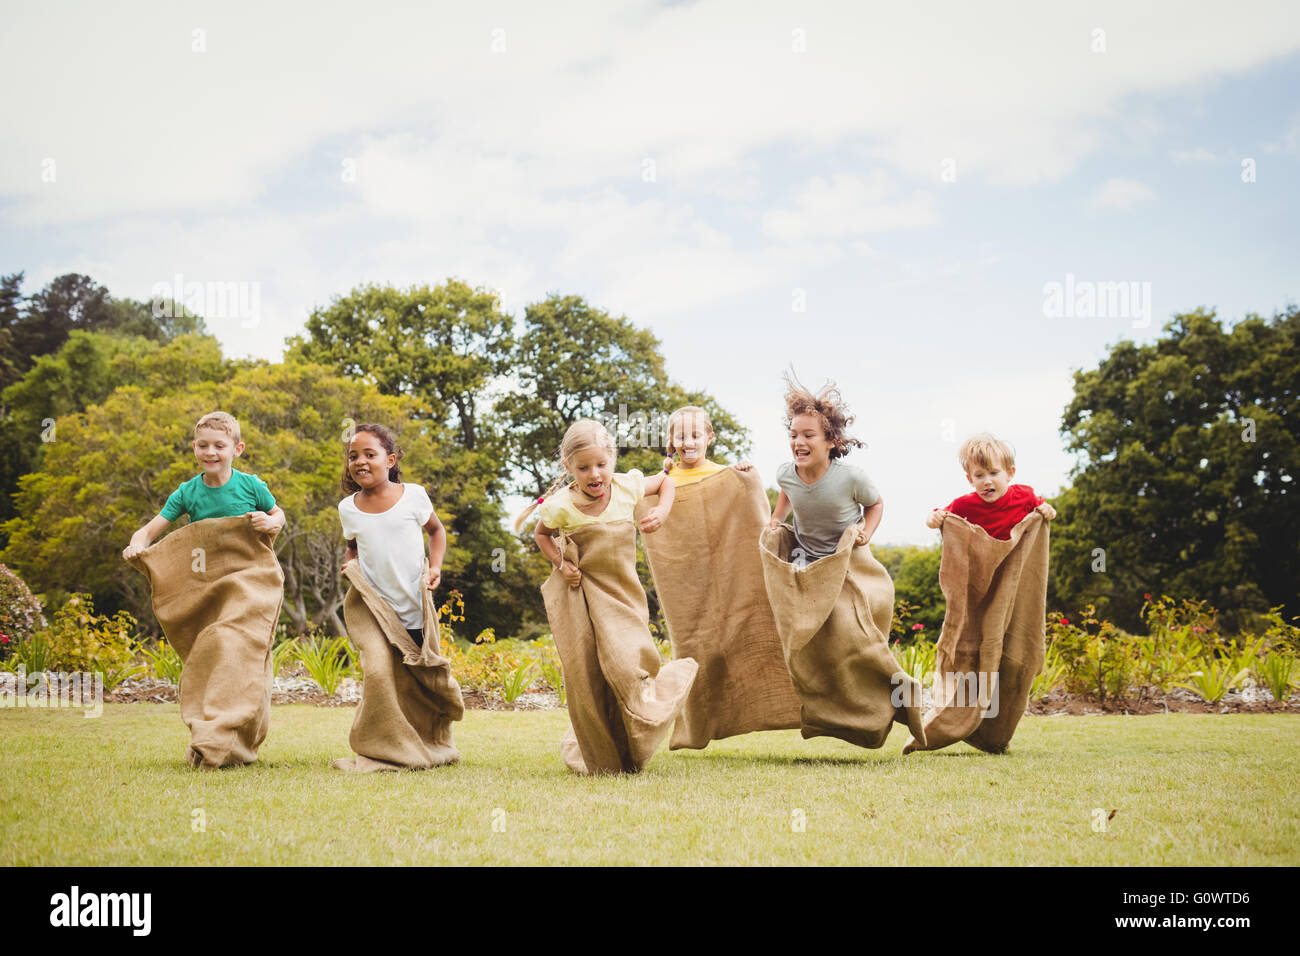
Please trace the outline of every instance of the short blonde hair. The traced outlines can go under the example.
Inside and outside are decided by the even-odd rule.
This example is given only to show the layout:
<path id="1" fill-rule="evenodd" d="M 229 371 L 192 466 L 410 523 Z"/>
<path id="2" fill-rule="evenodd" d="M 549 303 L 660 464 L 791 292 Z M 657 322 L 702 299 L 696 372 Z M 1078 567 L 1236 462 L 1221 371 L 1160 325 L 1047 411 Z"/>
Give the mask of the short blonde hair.
<path id="1" fill-rule="evenodd" d="M 973 466 L 978 465 L 986 469 L 990 469 L 996 466 L 1006 469 L 1015 466 L 1015 454 L 1011 445 L 987 433 L 982 433 L 966 440 L 959 449 L 958 458 L 964 473 L 970 474 Z"/>
<path id="2" fill-rule="evenodd" d="M 675 423 L 683 420 L 689 415 L 700 421 L 711 434 L 714 430 L 710 418 L 706 410 L 698 406 L 691 405 L 679 408 L 671 414 L 668 420 L 667 429 L 666 451 L 668 456 L 672 456 L 679 450 L 674 444 L 673 438 Z"/>
<path id="3" fill-rule="evenodd" d="M 195 437 L 200 429 L 206 428 L 225 432 L 237 443 L 242 440 L 239 423 L 235 417 L 226 412 L 217 410 L 206 414 L 199 419 L 195 426 Z"/>

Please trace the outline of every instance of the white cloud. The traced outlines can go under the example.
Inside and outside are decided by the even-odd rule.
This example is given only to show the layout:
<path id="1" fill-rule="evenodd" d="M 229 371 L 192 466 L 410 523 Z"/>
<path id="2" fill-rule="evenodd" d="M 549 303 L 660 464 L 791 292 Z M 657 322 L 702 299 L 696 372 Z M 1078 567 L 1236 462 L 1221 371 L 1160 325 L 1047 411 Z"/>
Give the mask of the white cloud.
<path id="1" fill-rule="evenodd" d="M 890 176 L 882 170 L 873 170 L 867 179 L 848 173 L 835 173 L 829 181 L 816 176 L 799 190 L 794 208 L 775 208 L 763 216 L 763 233 L 781 241 L 799 241 L 811 238 L 838 238 L 929 225 L 936 221 L 933 198 L 923 190 L 904 198 Z"/>
<path id="2" fill-rule="evenodd" d="M 1215 153 L 1203 146 L 1199 146 L 1191 149 L 1170 151 L 1170 158 L 1175 162 L 1181 164 L 1201 164 L 1214 165 L 1221 164 L 1229 160 Z"/>
<path id="3" fill-rule="evenodd" d="M 1122 178 L 1110 178 L 1088 198 L 1088 206 L 1095 210 L 1111 210 L 1126 211 L 1155 198 L 1155 193 L 1146 185 L 1136 181 Z"/>
<path id="4" fill-rule="evenodd" d="M 1280 139 L 1264 144 L 1264 151 L 1268 153 L 1280 152 L 1294 156 L 1300 156 L 1300 114 L 1296 114 L 1291 119 L 1287 129 Z"/>
<path id="5" fill-rule="evenodd" d="M 689 5 L 575 3 L 363 8 L 344 3 L 191 9 L 164 2 L 108 10 L 96 4 L 21 7 L 11 15 L 0 43 L 0 81 L 25 93 L 7 104 L 7 148 L 0 160 L 0 189 L 18 222 L 84 221 L 119 214 L 213 210 L 262 203 L 286 182 L 337 180 L 338 161 L 368 136 L 396 130 L 421 138 L 439 155 L 478 164 L 504 156 L 533 192 L 637 180 L 643 158 L 655 158 L 662 183 L 679 185 L 738 166 L 756 150 L 780 145 L 813 152 L 853 142 L 914 179 L 937 182 L 942 159 L 955 158 L 961 176 L 1022 185 L 1061 178 L 1104 144 L 1104 123 L 1133 94 L 1162 92 L 1255 66 L 1300 47 L 1300 22 L 1283 2 L 1261 2 L 1249 8 L 1099 5 L 1083 13 L 1037 2 L 989 10 L 961 3 L 864 9 L 853 3 L 823 3 L 792 10 L 781 4 L 706 0 Z M 1107 53 L 1090 53 L 1091 29 L 1106 24 Z M 40 181 L 42 159 L 57 160 L 57 183 Z M 793 52 L 790 32 L 797 26 L 806 36 L 807 52 Z M 492 53 L 493 29 L 504 30 L 505 52 Z M 204 29 L 206 52 L 192 51 L 194 29 Z M 312 152 L 324 147 L 340 154 L 326 162 Z"/>

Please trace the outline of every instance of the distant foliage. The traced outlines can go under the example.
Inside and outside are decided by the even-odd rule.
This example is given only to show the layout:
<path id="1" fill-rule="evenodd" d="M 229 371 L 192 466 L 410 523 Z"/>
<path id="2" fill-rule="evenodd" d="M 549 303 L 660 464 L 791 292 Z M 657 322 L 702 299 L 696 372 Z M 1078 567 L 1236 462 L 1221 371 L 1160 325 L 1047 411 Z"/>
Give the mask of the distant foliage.
<path id="1" fill-rule="evenodd" d="M 20 577 L 4 565 L 0 563 L 0 661 L 8 658 L 16 649 L 18 645 L 28 640 L 33 633 L 46 625 L 39 601 Z"/>

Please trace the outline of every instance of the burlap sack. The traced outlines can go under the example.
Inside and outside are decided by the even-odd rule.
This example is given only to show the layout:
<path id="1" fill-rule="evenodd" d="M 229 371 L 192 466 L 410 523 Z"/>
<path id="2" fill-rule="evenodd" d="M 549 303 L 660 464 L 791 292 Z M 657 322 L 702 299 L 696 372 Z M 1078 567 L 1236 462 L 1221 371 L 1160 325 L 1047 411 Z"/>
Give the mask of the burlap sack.
<path id="1" fill-rule="evenodd" d="M 768 521 L 770 509 L 758 471 L 739 472 L 729 467 L 702 480 L 679 487 L 668 519 L 659 531 L 643 536 L 643 544 L 676 658 L 693 658 L 699 665 L 698 675 L 670 740 L 670 748 L 704 748 L 712 740 L 758 731 L 800 727 L 800 702 L 792 684 L 765 589 L 762 566 L 755 543 Z M 656 495 L 638 504 L 637 518 L 659 502 Z"/>
<path id="2" fill-rule="evenodd" d="M 684 706 L 698 669 L 694 659 L 675 660 L 663 666 L 649 633 L 646 596 L 635 570 L 636 525 L 628 521 L 588 525 L 560 535 L 563 554 L 578 565 L 583 575 L 579 588 L 571 588 L 559 570 L 554 570 L 542 587 L 547 614 L 561 661 L 571 725 L 560 746 L 565 765 L 577 773 L 637 773 L 650 760 Z"/>
<path id="3" fill-rule="evenodd" d="M 936 710 L 926 722 L 924 736 L 908 742 L 903 751 L 939 749 L 960 740 L 988 753 L 1004 752 L 1025 709 L 1032 681 L 1042 668 L 1045 654 L 1045 622 L 1049 537 L 1047 520 L 1034 511 L 1012 529 L 1009 541 L 991 538 L 984 529 L 951 514 L 945 517 L 941 527 L 943 539 L 940 582 L 946 601 L 946 612 L 937 649 L 934 691 Z"/>
<path id="4" fill-rule="evenodd" d="M 344 615 L 349 639 L 358 648 L 363 675 L 362 695 L 348 740 L 356 756 L 332 761 L 333 768 L 354 772 L 395 771 L 406 769 L 423 769 L 455 763 L 460 756 L 452 741 L 452 722 L 463 718 L 464 706 L 460 688 L 450 669 L 450 661 L 439 653 L 439 618 L 429 590 L 423 589 L 423 645 L 418 646 L 403 626 L 394 609 L 368 583 L 355 560 L 342 572 L 351 585 L 344 602 Z"/>
<path id="5" fill-rule="evenodd" d="M 272 680 L 271 647 L 283 597 L 283 574 L 272 547 L 273 536 L 254 531 L 245 516 L 194 521 L 170 533 L 130 561 L 149 580 L 154 611 L 163 632 L 184 663 L 178 694 L 181 714 L 192 735 L 186 758 L 191 765 L 208 769 L 253 762 L 268 731 Z"/>
<path id="6" fill-rule="evenodd" d="M 866 546 L 854 545 L 858 525 L 846 529 L 832 555 L 801 566 L 790 561 L 796 542 L 791 528 L 764 529 L 759 542 L 766 590 L 795 690 L 802 701 L 802 737 L 832 736 L 866 748 L 882 747 L 894 721 L 905 724 L 918 739 L 924 739 L 920 684 L 904 673 L 887 647 L 894 593 L 892 579 Z"/>

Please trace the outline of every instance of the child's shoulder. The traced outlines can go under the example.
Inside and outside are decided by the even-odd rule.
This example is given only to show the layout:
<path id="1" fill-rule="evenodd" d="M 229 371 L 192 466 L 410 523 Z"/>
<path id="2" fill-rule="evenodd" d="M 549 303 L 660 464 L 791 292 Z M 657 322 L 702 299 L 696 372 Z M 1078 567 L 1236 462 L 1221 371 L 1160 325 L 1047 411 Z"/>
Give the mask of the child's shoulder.
<path id="1" fill-rule="evenodd" d="M 267 486 L 267 482 L 256 473 L 249 473 L 236 469 L 232 469 L 232 479 L 245 484 L 250 484 Z M 197 479 L 202 480 L 201 474 Z"/>

